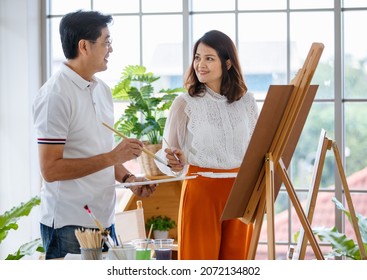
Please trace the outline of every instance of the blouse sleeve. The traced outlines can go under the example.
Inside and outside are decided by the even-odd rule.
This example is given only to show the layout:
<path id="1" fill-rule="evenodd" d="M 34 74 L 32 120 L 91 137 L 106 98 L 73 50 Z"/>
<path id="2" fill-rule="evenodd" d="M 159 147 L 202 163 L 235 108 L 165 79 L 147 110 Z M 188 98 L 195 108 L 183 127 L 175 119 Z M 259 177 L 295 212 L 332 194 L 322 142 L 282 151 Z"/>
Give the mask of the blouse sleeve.
<path id="1" fill-rule="evenodd" d="M 185 111 L 186 106 L 186 102 L 184 98 L 180 95 L 175 98 L 170 109 L 166 122 L 163 135 L 164 139 L 168 142 L 172 149 L 177 148 L 181 150 L 186 153 L 187 149 L 186 145 L 187 133 L 188 133 L 187 129 L 188 117 Z M 172 172 L 168 167 L 161 163 L 156 161 L 158 168 L 164 173 L 168 175 L 177 175 Z M 161 159 L 166 159 L 166 155 L 164 151 L 167 147 L 166 141 L 162 141 L 162 149 L 156 153 Z M 185 169 L 180 173 L 184 173 L 187 168 L 183 168 Z"/>
<path id="2" fill-rule="evenodd" d="M 164 137 L 167 141 L 171 147 L 180 148 L 178 149 L 185 150 L 185 141 L 187 134 L 187 129 L 188 117 L 185 111 L 186 106 L 186 102 L 183 97 L 178 96 L 175 100 L 172 105 L 167 119 L 164 131 Z M 165 142 L 163 148 L 167 146 Z"/>

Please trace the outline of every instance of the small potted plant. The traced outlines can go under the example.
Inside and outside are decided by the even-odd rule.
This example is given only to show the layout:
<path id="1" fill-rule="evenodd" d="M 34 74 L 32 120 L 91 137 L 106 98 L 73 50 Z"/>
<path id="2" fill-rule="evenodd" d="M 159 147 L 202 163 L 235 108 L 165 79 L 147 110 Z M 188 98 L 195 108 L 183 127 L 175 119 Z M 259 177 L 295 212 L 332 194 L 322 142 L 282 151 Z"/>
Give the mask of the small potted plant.
<path id="1" fill-rule="evenodd" d="M 114 124 L 116 130 L 129 137 L 136 137 L 145 143 L 145 148 L 154 153 L 161 148 L 163 132 L 166 120 L 166 116 L 174 99 L 178 93 L 186 91 L 184 88 L 163 89 L 157 90 L 154 89 L 154 83 L 161 78 L 148 71 L 144 66 L 138 65 L 129 65 L 124 68 L 120 79 L 112 90 L 112 95 L 114 100 L 130 101 L 130 103 L 121 116 Z M 143 153 L 138 159 L 139 162 L 146 175 L 151 176 L 162 175 L 152 159 Z M 115 140 L 119 141 L 120 137 L 117 135 Z"/>
<path id="2" fill-rule="evenodd" d="M 147 229 L 151 229 L 150 228 L 153 223 L 153 230 L 154 238 L 157 239 L 164 239 L 168 238 L 168 234 L 170 229 L 172 229 L 176 226 L 176 222 L 169 217 L 167 216 L 160 215 L 156 216 L 153 216 L 147 219 L 146 226 Z"/>

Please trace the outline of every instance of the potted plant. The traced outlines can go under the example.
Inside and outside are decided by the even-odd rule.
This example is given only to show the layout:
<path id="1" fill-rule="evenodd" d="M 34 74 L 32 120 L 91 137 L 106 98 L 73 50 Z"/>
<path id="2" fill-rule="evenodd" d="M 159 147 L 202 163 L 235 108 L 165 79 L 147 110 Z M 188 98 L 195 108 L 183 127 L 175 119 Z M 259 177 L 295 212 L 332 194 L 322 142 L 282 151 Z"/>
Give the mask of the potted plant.
<path id="1" fill-rule="evenodd" d="M 115 100 L 129 101 L 130 103 L 114 126 L 116 130 L 127 136 L 135 137 L 145 142 L 145 148 L 154 153 L 161 148 L 163 132 L 166 121 L 166 115 L 174 99 L 179 92 L 185 91 L 185 88 L 162 89 L 155 91 L 153 84 L 161 78 L 147 71 L 145 67 L 140 65 L 129 65 L 124 68 L 120 79 L 112 90 L 112 95 Z M 152 160 L 143 153 L 139 158 L 141 166 L 147 175 L 161 175 Z M 120 141 L 120 136 L 116 135 L 116 140 Z"/>
<path id="2" fill-rule="evenodd" d="M 17 223 L 20 218 L 24 216 L 28 216 L 33 207 L 40 205 L 40 199 L 37 195 L 25 203 L 22 203 L 18 206 L 11 209 L 0 215 L 0 244 L 7 237 L 9 230 L 18 230 L 18 223 Z M 31 255 L 37 251 L 40 252 L 44 252 L 41 239 L 38 238 L 30 242 L 24 244 L 13 254 L 9 254 L 5 260 L 18 260 L 22 258 L 26 255 Z"/>
<path id="3" fill-rule="evenodd" d="M 172 229 L 176 226 L 176 222 L 169 217 L 167 216 L 160 215 L 156 216 L 153 216 L 147 219 L 146 226 L 147 229 L 150 229 L 151 225 L 153 225 L 153 230 L 154 238 L 157 239 L 164 239 L 168 238 L 168 234 L 170 229 Z"/>

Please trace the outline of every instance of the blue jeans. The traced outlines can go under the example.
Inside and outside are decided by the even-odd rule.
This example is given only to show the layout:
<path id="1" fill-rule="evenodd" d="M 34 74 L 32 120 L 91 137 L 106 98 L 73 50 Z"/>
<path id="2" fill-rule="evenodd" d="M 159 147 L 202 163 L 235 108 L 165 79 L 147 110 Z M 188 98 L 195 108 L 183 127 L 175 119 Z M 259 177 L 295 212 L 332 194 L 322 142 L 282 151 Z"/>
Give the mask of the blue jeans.
<path id="1" fill-rule="evenodd" d="M 75 229 L 80 229 L 83 227 L 77 226 L 65 226 L 61 228 L 55 229 L 53 227 L 49 227 L 43 224 L 40 224 L 40 228 L 41 236 L 45 253 L 45 259 L 64 258 L 67 253 L 80 254 L 80 245 L 75 235 Z M 111 237 L 117 245 L 115 230 L 114 225 L 113 225 L 105 230 L 109 230 Z M 103 249 L 104 252 L 108 251 L 108 248 L 105 243 Z"/>

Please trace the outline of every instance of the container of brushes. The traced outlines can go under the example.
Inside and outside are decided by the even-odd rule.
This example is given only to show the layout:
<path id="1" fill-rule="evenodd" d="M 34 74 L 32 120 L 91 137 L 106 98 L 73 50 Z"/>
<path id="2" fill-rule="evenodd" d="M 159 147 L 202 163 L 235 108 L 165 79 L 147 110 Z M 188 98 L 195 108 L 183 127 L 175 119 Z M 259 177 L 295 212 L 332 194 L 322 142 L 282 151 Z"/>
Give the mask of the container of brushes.
<path id="1" fill-rule="evenodd" d="M 102 260 L 102 246 L 103 242 L 101 233 L 97 230 L 93 229 L 76 229 L 75 231 L 75 235 L 79 243 L 81 252 L 81 259 L 84 260 Z"/>

